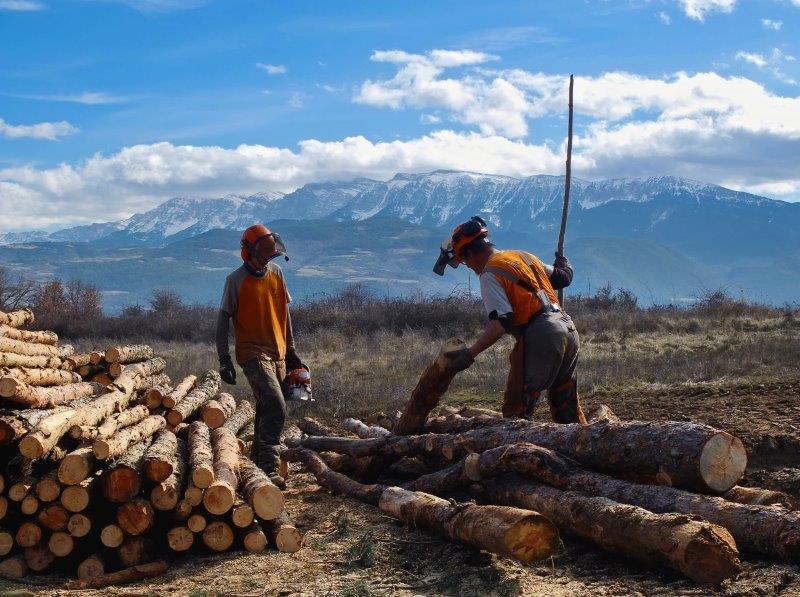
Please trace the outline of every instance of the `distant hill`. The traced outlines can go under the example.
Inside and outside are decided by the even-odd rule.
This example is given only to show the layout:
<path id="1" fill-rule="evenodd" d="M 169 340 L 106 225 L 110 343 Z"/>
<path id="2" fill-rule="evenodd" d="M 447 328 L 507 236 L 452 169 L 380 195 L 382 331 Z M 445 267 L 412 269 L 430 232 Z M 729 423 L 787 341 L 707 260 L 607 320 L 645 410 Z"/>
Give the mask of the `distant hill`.
<path id="1" fill-rule="evenodd" d="M 463 268 L 440 279 L 430 272 L 440 242 L 456 224 L 477 213 L 489 220 L 499 246 L 526 248 L 551 261 L 561 211 L 563 176 L 535 176 L 522 179 L 465 172 L 437 171 L 425 174 L 399 174 L 388 181 L 360 180 L 309 184 L 289 194 L 263 193 L 246 197 L 231 195 L 217 199 L 173 198 L 154 209 L 122 221 L 74 227 L 47 234 L 40 231 L 0 235 L 0 263 L 31 277 L 78 277 L 101 287 L 109 308 L 146 301 L 153 289 L 170 287 L 191 301 L 216 302 L 224 275 L 238 264 L 238 238 L 241 230 L 253 222 L 268 222 L 284 236 L 293 259 L 284 268 L 297 298 L 334 290 L 358 281 L 381 293 L 450 292 L 457 284 L 469 285 Z M 775 304 L 800 298 L 800 206 L 684 179 L 661 177 L 590 182 L 573 180 L 567 251 L 577 267 L 573 291 L 587 292 L 607 283 L 632 289 L 644 303 L 690 300 L 704 290 L 721 288 Z"/>

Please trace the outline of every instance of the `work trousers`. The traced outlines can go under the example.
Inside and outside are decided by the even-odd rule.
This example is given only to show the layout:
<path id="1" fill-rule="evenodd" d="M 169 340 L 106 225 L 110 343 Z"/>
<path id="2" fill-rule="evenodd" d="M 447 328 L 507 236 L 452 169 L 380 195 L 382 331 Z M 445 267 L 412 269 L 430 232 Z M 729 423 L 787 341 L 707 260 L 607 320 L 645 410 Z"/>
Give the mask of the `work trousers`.
<path id="1" fill-rule="evenodd" d="M 242 368 L 251 386 L 254 395 L 256 407 L 251 457 L 255 464 L 267 473 L 277 471 L 280 454 L 279 447 L 281 434 L 287 414 L 281 383 L 286 374 L 285 362 L 274 360 L 265 355 L 250 359 L 243 364 Z"/>

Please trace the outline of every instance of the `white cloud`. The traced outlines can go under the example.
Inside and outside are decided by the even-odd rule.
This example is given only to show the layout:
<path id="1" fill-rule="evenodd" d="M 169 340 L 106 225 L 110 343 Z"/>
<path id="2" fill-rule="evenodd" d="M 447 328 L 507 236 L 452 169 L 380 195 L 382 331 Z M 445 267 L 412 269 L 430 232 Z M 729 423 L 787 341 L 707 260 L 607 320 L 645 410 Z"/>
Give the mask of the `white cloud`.
<path id="1" fill-rule="evenodd" d="M 755 66 L 762 68 L 767 65 L 767 59 L 761 54 L 739 51 L 736 55 L 736 60 L 742 60 Z"/>
<path id="2" fill-rule="evenodd" d="M 658 16 L 661 22 L 666 25 L 670 25 L 672 22 L 672 20 L 669 14 L 663 11 L 658 12 Z"/>
<path id="3" fill-rule="evenodd" d="M 304 104 L 305 96 L 302 92 L 294 91 L 290 96 L 288 103 L 290 107 L 297 109 L 302 108 Z"/>
<path id="4" fill-rule="evenodd" d="M 258 62 L 256 65 L 257 68 L 264 70 L 267 74 L 272 75 L 285 74 L 288 70 L 285 65 L 277 65 L 262 63 Z"/>
<path id="5" fill-rule="evenodd" d="M 45 9 L 46 5 L 41 2 L 33 0 L 0 0 L 0 11 L 16 11 L 25 12 L 40 11 Z"/>
<path id="6" fill-rule="evenodd" d="M 66 121 L 54 122 L 44 122 L 31 125 L 11 125 L 0 118 L 0 136 L 10 139 L 20 139 L 24 138 L 54 140 L 58 140 L 59 137 L 74 134 L 79 130 Z"/>
<path id="7" fill-rule="evenodd" d="M 28 99 L 40 101 L 47 101 L 73 103 L 88 105 L 95 105 L 114 104 L 127 102 L 130 98 L 125 97 L 103 92 L 83 92 L 78 94 L 29 95 L 15 95 L 11 96 L 23 99 Z"/>
<path id="8" fill-rule="evenodd" d="M 771 29 L 776 31 L 780 31 L 782 29 L 783 23 L 781 20 L 773 20 L 766 18 L 761 19 L 761 23 L 764 28 Z"/>
<path id="9" fill-rule="evenodd" d="M 422 114 L 420 117 L 420 123 L 425 124 L 437 124 L 441 122 L 441 118 L 435 115 L 429 114 Z"/>
<path id="10" fill-rule="evenodd" d="M 777 80 L 790 85 L 797 85 L 797 81 L 783 71 L 781 67 L 788 62 L 795 62 L 796 58 L 792 55 L 786 54 L 778 48 L 773 48 L 771 52 L 767 55 L 756 53 L 752 53 L 741 51 L 736 54 L 736 59 L 744 61 L 755 66 L 760 69 L 766 69 L 770 71 Z"/>
<path id="11" fill-rule="evenodd" d="M 198 8 L 213 1 L 214 0 L 90 0 L 97 2 L 112 2 L 124 4 L 136 10 L 143 12 L 168 12 Z"/>
<path id="12" fill-rule="evenodd" d="M 737 0 L 678 0 L 678 3 L 689 18 L 700 21 L 704 21 L 707 14 L 714 12 L 730 13 L 735 7 Z"/>

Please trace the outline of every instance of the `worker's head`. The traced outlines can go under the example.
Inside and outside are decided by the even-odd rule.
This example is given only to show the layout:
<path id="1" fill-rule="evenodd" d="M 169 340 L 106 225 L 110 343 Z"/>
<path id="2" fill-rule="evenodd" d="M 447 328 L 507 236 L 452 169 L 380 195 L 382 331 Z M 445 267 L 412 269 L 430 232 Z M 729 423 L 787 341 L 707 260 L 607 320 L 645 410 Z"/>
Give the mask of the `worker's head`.
<path id="1" fill-rule="evenodd" d="M 489 233 L 484 220 L 476 215 L 469 220 L 461 224 L 454 229 L 450 239 L 443 244 L 440 250 L 440 255 L 434 267 L 434 272 L 440 275 L 444 274 L 445 264 L 455 268 L 462 262 L 472 269 L 476 271 L 475 267 L 485 263 L 491 253 L 492 244 L 487 240 Z"/>
<path id="2" fill-rule="evenodd" d="M 285 255 L 286 249 L 279 235 L 270 231 L 267 227 L 261 224 L 257 224 L 249 227 L 243 233 L 241 239 L 241 256 L 243 261 L 255 270 L 260 270 L 264 269 L 269 261 L 279 255 L 284 255 L 288 261 L 288 257 Z"/>

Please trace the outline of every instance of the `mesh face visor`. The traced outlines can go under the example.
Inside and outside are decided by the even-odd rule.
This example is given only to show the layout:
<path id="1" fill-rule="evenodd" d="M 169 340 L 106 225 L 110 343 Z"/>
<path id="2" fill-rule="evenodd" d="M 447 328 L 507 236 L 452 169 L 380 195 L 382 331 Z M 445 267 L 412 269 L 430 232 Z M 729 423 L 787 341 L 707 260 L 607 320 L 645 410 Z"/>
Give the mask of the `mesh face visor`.
<path id="1" fill-rule="evenodd" d="M 259 239 L 255 244 L 252 250 L 253 255 L 265 263 L 282 254 L 287 262 L 290 259 L 286 253 L 286 247 L 281 238 L 277 233 L 272 233 Z M 269 243 L 262 242 L 268 237 L 271 237 L 274 242 L 274 248 L 270 250 Z"/>
<path id="2" fill-rule="evenodd" d="M 442 245 L 440 249 L 440 254 L 433 268 L 434 273 L 440 276 L 444 276 L 445 266 L 448 265 L 453 268 L 458 268 L 459 261 L 455 257 L 451 241 L 447 240 Z"/>

